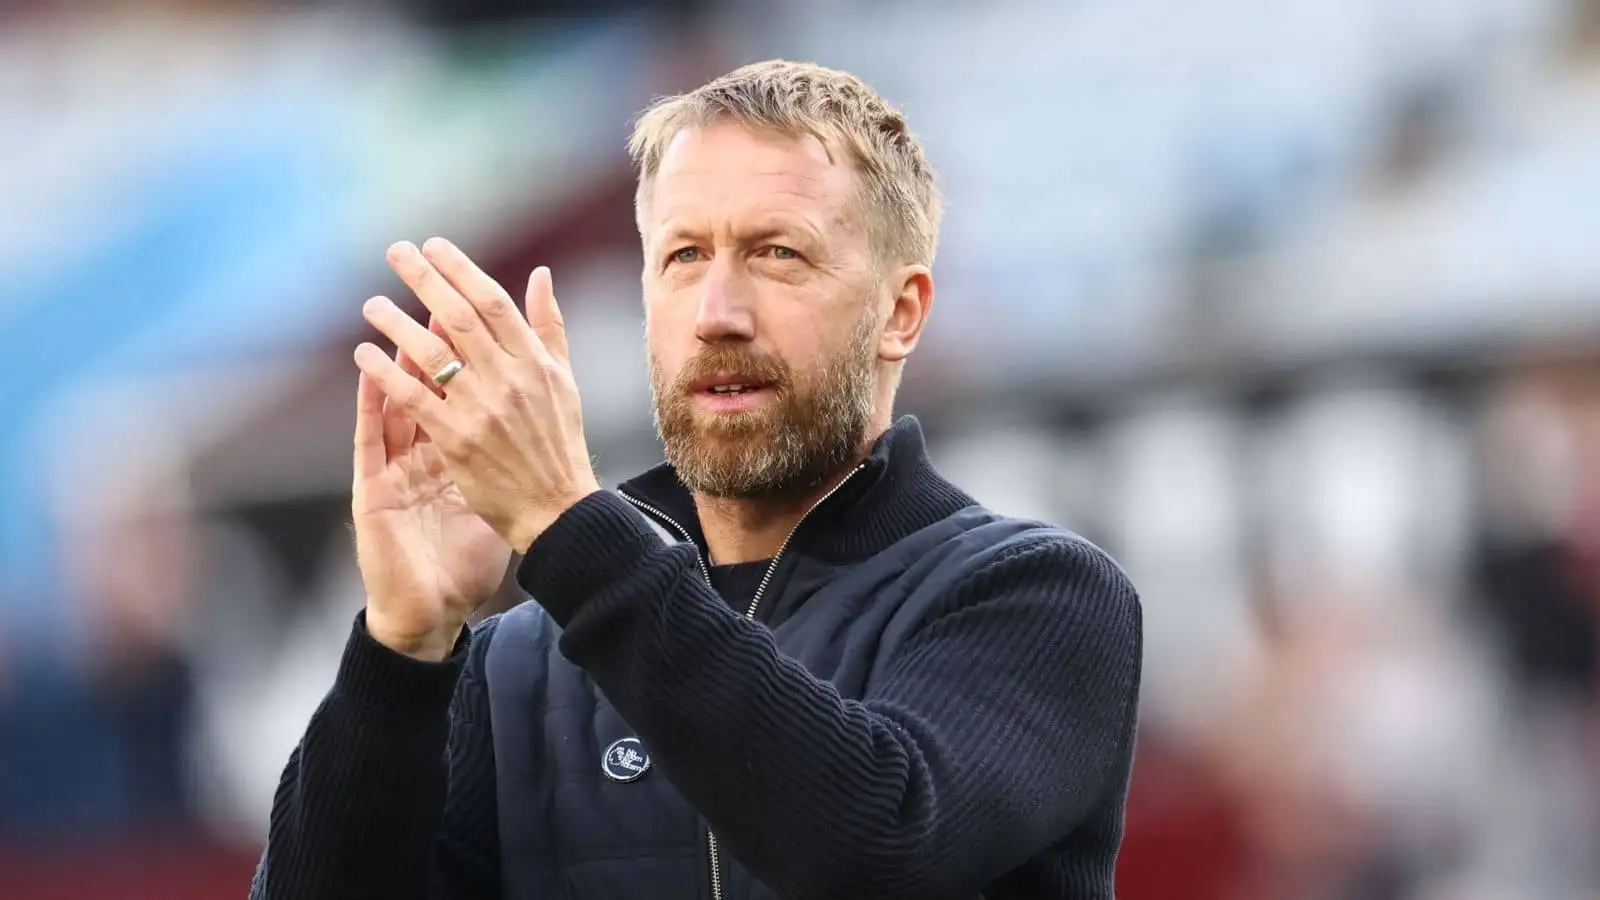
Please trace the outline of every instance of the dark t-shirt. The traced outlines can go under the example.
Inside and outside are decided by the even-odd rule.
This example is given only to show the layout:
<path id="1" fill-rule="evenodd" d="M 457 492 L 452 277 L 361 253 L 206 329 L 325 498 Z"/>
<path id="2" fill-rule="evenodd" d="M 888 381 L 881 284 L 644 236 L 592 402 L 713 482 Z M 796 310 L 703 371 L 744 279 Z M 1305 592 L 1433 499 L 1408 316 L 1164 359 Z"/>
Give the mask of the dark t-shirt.
<path id="1" fill-rule="evenodd" d="M 770 560 L 755 561 L 710 567 L 710 575 L 712 586 L 725 602 L 741 613 L 748 613 L 751 601 L 755 596 L 770 564 Z"/>

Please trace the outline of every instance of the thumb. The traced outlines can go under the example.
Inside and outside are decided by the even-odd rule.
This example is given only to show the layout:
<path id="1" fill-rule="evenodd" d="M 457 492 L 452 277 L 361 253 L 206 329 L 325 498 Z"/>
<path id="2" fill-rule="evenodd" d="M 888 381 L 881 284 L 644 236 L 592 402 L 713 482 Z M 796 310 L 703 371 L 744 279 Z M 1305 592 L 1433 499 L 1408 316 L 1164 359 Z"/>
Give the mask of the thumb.
<path id="1" fill-rule="evenodd" d="M 539 265 L 531 274 L 525 298 L 525 311 L 528 322 L 550 354 L 563 363 L 570 361 L 564 322 L 553 292 L 553 284 L 550 268 Z"/>
<path id="2" fill-rule="evenodd" d="M 354 433 L 354 475 L 357 482 L 375 476 L 383 471 L 387 461 L 383 415 L 385 396 L 375 382 L 362 373 L 358 378 L 356 419 Z"/>

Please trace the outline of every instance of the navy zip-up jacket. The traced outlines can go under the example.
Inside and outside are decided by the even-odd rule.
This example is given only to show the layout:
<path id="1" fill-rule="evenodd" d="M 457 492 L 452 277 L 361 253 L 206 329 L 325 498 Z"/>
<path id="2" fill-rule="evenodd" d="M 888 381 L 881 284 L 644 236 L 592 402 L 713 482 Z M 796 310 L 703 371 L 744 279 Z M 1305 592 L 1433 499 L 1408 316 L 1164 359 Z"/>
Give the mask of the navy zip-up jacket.
<path id="1" fill-rule="evenodd" d="M 375 643 L 358 617 L 335 682 L 287 766 L 272 810 L 270 838 L 250 893 L 260 900 L 476 898 L 619 900 L 790 898 L 1111 898 L 1133 750 L 1141 657 L 1141 607 L 1127 578 L 1103 552 L 1070 532 L 989 512 L 937 474 L 926 457 L 920 426 L 907 416 L 881 438 L 866 462 L 799 524 L 750 599 L 731 605 L 713 589 L 691 499 L 667 465 L 575 505 L 535 542 L 516 574 L 533 601 L 475 627 L 443 664 L 415 662 Z"/>

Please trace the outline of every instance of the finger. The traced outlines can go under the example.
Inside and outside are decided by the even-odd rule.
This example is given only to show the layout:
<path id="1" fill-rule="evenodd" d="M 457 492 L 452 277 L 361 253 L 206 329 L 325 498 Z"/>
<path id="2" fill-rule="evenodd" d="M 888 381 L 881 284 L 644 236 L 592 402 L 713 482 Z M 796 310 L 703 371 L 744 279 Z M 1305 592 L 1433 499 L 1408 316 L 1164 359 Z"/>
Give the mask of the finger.
<path id="1" fill-rule="evenodd" d="M 463 360 L 485 370 L 492 370 L 504 352 L 496 342 L 476 310 L 411 242 L 399 242 L 390 247 L 387 256 L 390 266 L 415 293 L 434 318 L 438 319 Z M 418 355 L 418 361 L 426 366 L 432 359 Z"/>
<path id="2" fill-rule="evenodd" d="M 528 325 L 503 287 L 487 274 L 461 250 L 448 240 L 434 236 L 422 245 L 423 254 L 444 277 L 472 306 L 500 347 L 513 356 L 526 357 L 532 353 L 533 338 Z"/>
<path id="3" fill-rule="evenodd" d="M 373 344 L 363 343 L 356 348 L 354 356 L 358 366 L 380 389 L 390 403 L 396 406 L 420 428 L 425 429 L 435 439 L 447 438 L 455 433 L 450 426 L 451 414 L 443 399 L 433 394 L 423 382 L 407 374 L 394 360 Z"/>
<path id="4" fill-rule="evenodd" d="M 430 316 L 428 324 L 429 330 L 448 344 L 450 343 L 450 338 L 443 325 L 436 317 Z M 455 350 L 454 345 L 450 344 L 453 352 Z"/>
<path id="5" fill-rule="evenodd" d="M 445 392 L 433 380 L 430 375 L 424 372 L 421 366 L 402 350 L 397 348 L 395 358 L 398 365 L 408 374 L 422 381 L 436 394 L 443 397 Z M 453 346 L 449 346 L 447 339 L 440 335 L 441 340 L 445 340 L 452 358 L 460 358 Z"/>
<path id="6" fill-rule="evenodd" d="M 357 406 L 354 436 L 354 477 L 358 481 L 375 476 L 383 470 L 387 462 L 384 414 L 384 394 L 363 371 L 358 377 Z"/>
<path id="7" fill-rule="evenodd" d="M 444 392 L 443 388 L 438 386 L 431 376 L 424 376 L 415 363 L 406 356 L 404 366 L 409 374 L 421 379 L 433 389 L 436 394 L 443 396 Z M 437 318 L 430 315 L 428 323 L 429 330 L 448 344 L 449 338 Z M 413 435 L 413 442 L 418 444 L 431 442 L 426 430 L 416 426 Z M 451 350 L 459 359 L 459 354 L 452 345 Z"/>
<path id="8" fill-rule="evenodd" d="M 414 362 L 419 375 L 426 373 L 427 388 L 431 390 L 434 386 L 432 376 L 458 357 L 450 344 L 417 322 L 386 297 L 373 297 L 363 305 L 363 316 L 395 344 L 396 348 Z M 462 372 L 456 378 L 461 379 L 470 373 Z"/>
<path id="9" fill-rule="evenodd" d="M 534 269 L 530 277 L 525 299 L 527 318 L 529 324 L 549 353 L 563 363 L 569 362 L 569 353 L 564 321 L 554 296 L 552 276 L 549 267 L 541 266 Z"/>
<path id="10" fill-rule="evenodd" d="M 417 427 L 414 421 L 397 404 L 385 399 L 383 406 L 384 413 L 383 418 L 384 439 L 387 451 L 391 457 L 408 451 L 416 440 Z M 437 387 L 432 385 L 431 380 L 424 379 L 415 363 L 402 351 L 396 351 L 395 363 L 409 376 L 417 379 L 426 386 L 432 386 L 437 394 Z"/>
<path id="11" fill-rule="evenodd" d="M 395 360 L 402 370 L 414 377 L 421 378 L 424 376 L 421 369 L 410 356 L 403 351 L 397 348 Z M 432 321 L 430 317 L 430 326 Z"/>
<path id="12" fill-rule="evenodd" d="M 444 396 L 443 388 L 439 387 L 433 380 L 430 373 L 424 373 L 421 367 L 408 355 L 402 351 L 397 353 L 396 360 L 407 373 L 424 381 L 438 396 Z M 461 359 L 461 355 L 453 344 L 436 317 L 429 315 L 427 329 L 448 345 L 452 359 Z"/>

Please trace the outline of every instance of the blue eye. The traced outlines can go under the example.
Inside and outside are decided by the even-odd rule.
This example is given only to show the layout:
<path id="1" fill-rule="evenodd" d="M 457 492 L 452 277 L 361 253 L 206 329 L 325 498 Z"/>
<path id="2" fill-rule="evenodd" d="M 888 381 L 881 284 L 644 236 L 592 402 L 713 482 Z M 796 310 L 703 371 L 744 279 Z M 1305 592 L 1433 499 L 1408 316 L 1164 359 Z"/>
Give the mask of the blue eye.
<path id="1" fill-rule="evenodd" d="M 699 260 L 699 248 L 691 246 L 682 248 L 675 251 L 671 256 L 671 261 L 678 263 L 691 263 Z"/>
<path id="2" fill-rule="evenodd" d="M 771 249 L 773 257 L 779 259 L 799 259 L 798 252 L 788 247 L 774 245 Z"/>

